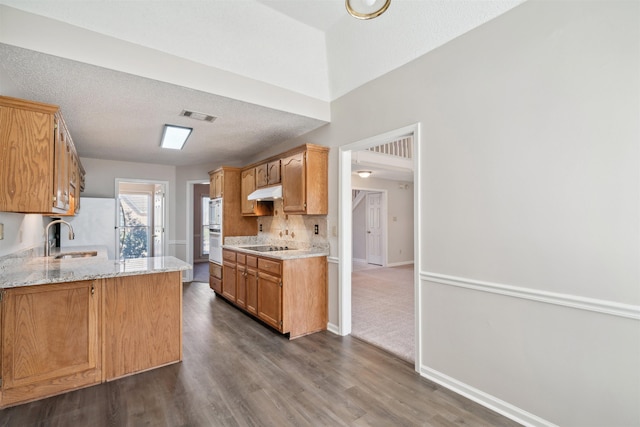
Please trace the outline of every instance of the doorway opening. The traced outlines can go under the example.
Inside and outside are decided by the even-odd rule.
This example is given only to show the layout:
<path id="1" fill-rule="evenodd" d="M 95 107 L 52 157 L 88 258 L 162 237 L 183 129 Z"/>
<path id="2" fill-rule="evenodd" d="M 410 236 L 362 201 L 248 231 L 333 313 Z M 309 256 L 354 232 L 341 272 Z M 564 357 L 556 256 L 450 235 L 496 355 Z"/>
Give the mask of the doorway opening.
<path id="1" fill-rule="evenodd" d="M 126 259 L 146 257 L 156 257 L 163 256 L 166 252 L 166 190 L 169 183 L 161 181 L 130 180 L 116 179 L 116 201 L 117 205 L 116 214 L 117 243 L 116 254 L 116 259 Z"/>
<path id="2" fill-rule="evenodd" d="M 354 330 L 353 326 L 356 300 L 362 295 L 361 290 L 377 292 L 370 300 L 377 302 L 387 299 L 398 291 L 398 277 L 403 277 L 404 311 L 414 315 L 403 319 L 402 328 L 389 334 L 393 337 L 409 337 L 408 353 L 401 355 L 393 351 L 394 343 L 385 348 L 414 363 L 415 369 L 419 370 L 421 350 L 420 328 L 421 322 L 419 278 L 420 266 L 419 221 L 419 156 L 420 124 L 415 124 L 340 147 L 339 158 L 339 266 L 338 312 L 339 318 L 338 330 L 340 334 L 357 336 L 361 331 Z M 389 160 L 377 165 L 371 162 L 372 154 L 388 154 L 386 150 L 395 150 L 397 145 L 403 146 L 410 150 L 410 178 L 400 178 L 397 174 L 403 172 Z M 365 263 L 358 263 L 362 254 L 356 246 L 354 232 L 364 227 L 367 236 L 375 234 L 369 224 L 376 224 L 376 214 L 380 228 L 379 233 L 365 245 L 374 256 L 365 255 Z M 370 205 L 365 210 L 370 218 L 366 218 L 364 225 L 356 220 L 353 215 L 354 199 L 358 197 L 356 190 L 369 192 L 373 193 Z M 390 200 L 392 192 L 400 192 L 407 204 L 398 212 L 396 195 Z M 359 178 L 357 171 L 373 171 L 368 178 Z M 376 290 L 369 289 L 374 280 L 378 281 Z M 375 253 L 375 248 L 378 243 L 382 248 L 379 253 Z M 369 325 L 374 332 L 379 328 L 375 325 Z M 382 228 L 383 223 L 387 225 L 388 230 Z M 386 283 L 381 283 L 386 276 Z"/>
<path id="3" fill-rule="evenodd" d="M 209 241 L 209 229 L 208 225 L 209 215 L 208 211 L 209 205 L 209 180 L 203 179 L 197 180 L 188 180 L 186 183 L 185 222 L 186 230 L 185 234 L 186 238 L 185 242 L 186 246 L 186 262 L 192 265 L 192 269 L 184 271 L 184 282 L 198 281 L 208 283 L 209 277 L 208 262 L 202 262 L 202 260 L 208 261 Z"/>
<path id="4" fill-rule="evenodd" d="M 193 254 L 193 281 L 204 282 L 209 283 L 209 247 L 210 243 L 209 228 L 209 222 L 210 216 L 209 212 L 210 190 L 210 183 L 198 183 L 193 185 L 193 237 L 191 242 Z"/>

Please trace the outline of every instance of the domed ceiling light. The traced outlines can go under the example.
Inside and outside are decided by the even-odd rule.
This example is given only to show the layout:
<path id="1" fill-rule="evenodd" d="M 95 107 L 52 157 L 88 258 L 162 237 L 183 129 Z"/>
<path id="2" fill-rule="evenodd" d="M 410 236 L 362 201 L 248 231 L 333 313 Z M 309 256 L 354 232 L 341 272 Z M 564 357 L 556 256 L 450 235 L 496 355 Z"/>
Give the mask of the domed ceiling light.
<path id="1" fill-rule="evenodd" d="M 345 0 L 345 5 L 349 14 L 358 19 L 365 20 L 376 18 L 386 11 L 390 4 L 391 0 Z"/>
<path id="2" fill-rule="evenodd" d="M 372 173 L 372 171 L 366 170 L 362 170 L 355 172 L 362 178 L 368 178 Z"/>

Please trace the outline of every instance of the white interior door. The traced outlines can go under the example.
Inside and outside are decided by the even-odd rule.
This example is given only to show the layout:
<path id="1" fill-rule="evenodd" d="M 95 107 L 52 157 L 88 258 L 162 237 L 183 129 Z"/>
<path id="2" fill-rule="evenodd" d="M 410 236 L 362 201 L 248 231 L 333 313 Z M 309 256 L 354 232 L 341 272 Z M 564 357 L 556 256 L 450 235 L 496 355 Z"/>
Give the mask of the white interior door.
<path id="1" fill-rule="evenodd" d="M 382 205 L 382 193 L 367 193 L 366 199 L 367 219 L 367 262 L 370 264 L 383 265 L 383 242 Z"/>

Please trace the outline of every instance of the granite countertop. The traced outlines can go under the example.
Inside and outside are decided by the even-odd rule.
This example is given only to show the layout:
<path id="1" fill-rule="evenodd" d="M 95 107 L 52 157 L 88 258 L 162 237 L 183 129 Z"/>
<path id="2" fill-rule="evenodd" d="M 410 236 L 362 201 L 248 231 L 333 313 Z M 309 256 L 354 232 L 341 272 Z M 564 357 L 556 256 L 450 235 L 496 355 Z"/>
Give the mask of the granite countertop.
<path id="1" fill-rule="evenodd" d="M 74 252 L 97 251 L 97 256 L 82 258 L 54 259 L 60 251 L 54 251 L 50 257 L 44 257 L 36 251 L 27 251 L 23 254 L 7 257 L 0 260 L 0 289 L 85 280 L 178 271 L 192 269 L 189 264 L 171 256 L 130 259 L 119 261 L 107 258 L 106 248 L 93 246 L 89 247 L 66 247 L 62 253 Z"/>
<path id="2" fill-rule="evenodd" d="M 312 247 L 304 249 L 293 249 L 278 251 L 269 251 L 265 252 L 248 249 L 248 247 L 255 246 L 263 246 L 261 245 L 245 245 L 225 244 L 221 246 L 224 249 L 229 249 L 254 255 L 282 260 L 306 258 L 324 256 L 329 256 L 329 249 L 321 247 Z"/>

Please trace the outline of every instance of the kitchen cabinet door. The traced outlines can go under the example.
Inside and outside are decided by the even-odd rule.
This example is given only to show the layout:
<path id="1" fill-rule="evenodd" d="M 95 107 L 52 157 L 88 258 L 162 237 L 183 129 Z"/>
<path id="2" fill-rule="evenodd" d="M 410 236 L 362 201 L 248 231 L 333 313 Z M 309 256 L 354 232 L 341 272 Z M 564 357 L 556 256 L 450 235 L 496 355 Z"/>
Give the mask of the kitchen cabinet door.
<path id="1" fill-rule="evenodd" d="M 0 96 L 0 180 L 0 211 L 7 212 L 35 213 L 49 215 L 75 214 L 75 207 L 70 210 L 70 173 L 73 162 L 73 156 L 77 156 L 71 137 L 57 106 L 13 98 Z M 76 186 L 74 190 L 76 199 L 83 187 Z"/>
<path id="2" fill-rule="evenodd" d="M 268 176 L 268 165 L 269 164 L 265 163 L 255 167 L 256 175 L 256 188 L 260 188 L 265 187 L 269 185 Z"/>
<path id="3" fill-rule="evenodd" d="M 216 293 L 221 294 L 222 292 L 222 265 L 216 264 L 218 263 L 209 262 L 210 284 L 210 288 L 216 292 Z"/>
<path id="4" fill-rule="evenodd" d="M 246 284 L 247 280 L 246 263 L 246 255 L 242 253 L 237 253 L 236 274 L 236 304 L 244 309 L 246 306 Z"/>
<path id="5" fill-rule="evenodd" d="M 241 213 L 244 215 L 254 215 L 254 210 L 256 201 L 250 200 L 247 199 L 248 195 L 255 191 L 256 187 L 255 172 L 255 168 L 245 170 L 241 172 Z"/>
<path id="6" fill-rule="evenodd" d="M 210 173 L 210 198 L 218 198 L 223 197 L 224 172 L 220 169 Z"/>
<path id="7" fill-rule="evenodd" d="M 283 203 L 283 211 L 286 213 L 306 213 L 306 184 L 305 161 L 305 152 L 301 152 L 292 155 L 282 160 Z"/>
<path id="8" fill-rule="evenodd" d="M 104 376 L 107 381 L 172 363 L 182 360 L 182 287 L 181 272 L 171 272 L 117 277 L 104 280 L 103 314 L 104 318 Z"/>
<path id="9" fill-rule="evenodd" d="M 280 171 L 281 167 L 281 161 L 280 159 L 272 161 L 268 163 L 268 185 L 273 185 L 281 183 L 281 175 Z"/>
<path id="10" fill-rule="evenodd" d="M 236 262 L 230 262 L 225 260 L 223 263 L 223 265 L 222 296 L 235 303 L 237 295 L 237 279 Z"/>
<path id="11" fill-rule="evenodd" d="M 240 193 L 241 199 L 241 212 L 243 216 L 256 216 L 273 215 L 273 202 L 267 201 L 248 200 L 248 195 L 256 190 L 256 167 L 244 170 L 241 172 L 241 189 Z"/>
<path id="12" fill-rule="evenodd" d="M 2 351 L 2 389 L 0 407 L 51 395 L 101 382 L 101 348 L 99 337 L 101 288 L 91 281 L 74 282 L 6 289 L 3 296 Z"/>
<path id="13" fill-rule="evenodd" d="M 258 271 L 257 302 L 258 318 L 270 325 L 279 331 L 282 331 L 282 282 L 280 277 Z"/>
<path id="14" fill-rule="evenodd" d="M 257 257 L 253 256 L 247 255 L 246 262 L 246 304 L 245 309 L 250 313 L 254 315 L 258 314 L 257 308 L 258 300 L 257 292 L 258 282 Z"/>

